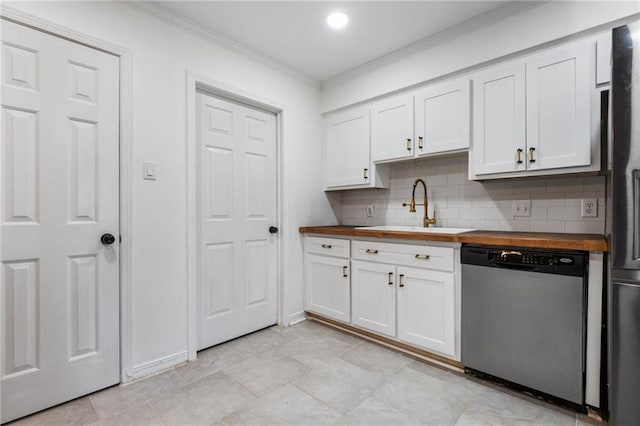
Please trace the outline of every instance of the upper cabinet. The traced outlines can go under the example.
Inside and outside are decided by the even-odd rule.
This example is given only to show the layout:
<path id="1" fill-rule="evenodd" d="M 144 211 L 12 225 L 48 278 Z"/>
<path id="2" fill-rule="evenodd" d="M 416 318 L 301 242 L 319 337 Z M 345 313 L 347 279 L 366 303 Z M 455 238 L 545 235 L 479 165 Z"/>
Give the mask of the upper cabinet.
<path id="1" fill-rule="evenodd" d="M 527 159 L 526 164 L 528 170 L 536 170 L 582 166 L 591 164 L 590 133 L 590 100 L 592 71 L 589 45 L 584 42 L 569 48 L 557 50 L 550 54 L 533 56 L 526 62 L 527 84 Z"/>
<path id="2" fill-rule="evenodd" d="M 608 32 L 590 38 L 571 42 L 506 61 L 448 81 L 423 86 L 412 91 L 386 97 L 369 104 L 326 115 L 326 190 L 388 187 L 389 163 L 458 152 L 469 150 L 469 179 L 477 180 L 600 171 L 601 166 L 600 137 L 600 91 L 605 90 L 610 78 L 611 36 Z"/>
<path id="3" fill-rule="evenodd" d="M 388 161 L 400 159 L 411 158 L 414 156 L 413 132 L 414 114 L 414 101 L 412 93 L 403 95 L 395 96 L 375 103 L 372 107 L 372 158 L 374 162 Z"/>
<path id="4" fill-rule="evenodd" d="M 526 143 L 526 135 L 525 116 L 526 112 L 525 95 L 525 64 L 513 64 L 512 65 L 495 67 L 480 73 L 474 78 L 474 119 L 473 132 L 474 138 L 472 154 L 470 160 L 477 175 L 510 172 L 521 170 L 525 170 L 524 159 L 524 151 Z"/>
<path id="5" fill-rule="evenodd" d="M 564 172 L 584 171 L 595 166 L 592 156 L 591 98 L 595 83 L 595 70 L 593 58 L 592 42 L 583 41 L 542 53 L 529 56 L 507 66 L 497 66 L 477 74 L 474 79 L 474 104 L 473 149 L 469 158 L 471 179 L 479 179 L 540 174 L 553 169 L 560 169 Z"/>
<path id="6" fill-rule="evenodd" d="M 383 187 L 388 183 L 383 170 L 376 172 L 375 167 L 370 158 L 370 115 L 369 107 L 360 107 L 327 116 L 325 120 L 325 130 L 326 134 L 325 147 L 325 185 L 327 190 L 336 189 L 366 188 L 373 187 Z"/>
<path id="7" fill-rule="evenodd" d="M 470 147 L 470 80 L 466 78 L 460 78 L 446 83 L 430 86 L 415 94 L 415 124 L 416 150 L 418 156 L 462 150 Z"/>
<path id="8" fill-rule="evenodd" d="M 596 84 L 601 85 L 607 84 L 610 82 L 611 72 L 611 63 L 612 41 L 612 31 L 608 31 L 596 37 Z"/>
<path id="9" fill-rule="evenodd" d="M 466 77 L 444 83 L 428 86 L 414 93 L 405 94 L 384 99 L 373 104 L 372 109 L 372 158 L 374 162 L 385 162 L 457 151 L 469 148 L 470 136 L 470 80 Z"/>

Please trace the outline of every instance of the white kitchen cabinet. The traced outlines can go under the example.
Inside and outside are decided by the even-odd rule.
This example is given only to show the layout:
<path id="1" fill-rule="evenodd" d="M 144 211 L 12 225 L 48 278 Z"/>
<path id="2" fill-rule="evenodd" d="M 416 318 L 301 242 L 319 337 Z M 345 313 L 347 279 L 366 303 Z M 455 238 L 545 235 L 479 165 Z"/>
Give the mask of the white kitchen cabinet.
<path id="1" fill-rule="evenodd" d="M 611 76 L 611 63 L 612 41 L 612 34 L 610 30 L 596 37 L 596 84 L 601 85 L 609 83 Z"/>
<path id="2" fill-rule="evenodd" d="M 305 268 L 305 310 L 319 314 L 340 321 L 348 323 L 351 319 L 350 282 L 350 270 L 349 251 L 346 252 L 346 257 L 333 257 L 332 253 L 340 256 L 345 254 L 344 247 L 346 241 L 347 248 L 350 240 L 345 240 L 311 237 L 305 237 Z M 316 248 L 326 250 L 326 254 L 316 254 Z"/>
<path id="3" fill-rule="evenodd" d="M 527 170 L 537 170 L 584 166 L 591 164 L 590 123 L 590 98 L 592 69 L 591 65 L 590 44 L 582 42 L 550 53 L 531 56 L 526 62 L 527 94 L 527 149 Z"/>
<path id="4" fill-rule="evenodd" d="M 325 190 L 332 190 L 367 188 L 373 187 L 380 188 L 388 187 L 388 171 L 384 166 L 376 168 L 370 158 L 370 115 L 369 106 L 351 109 L 325 117 Z"/>
<path id="5" fill-rule="evenodd" d="M 470 179 L 482 179 L 597 170 L 599 166 L 592 157 L 593 150 L 591 120 L 592 89 L 595 89 L 595 70 L 592 51 L 593 41 L 587 40 L 570 44 L 545 52 L 531 55 L 509 65 L 493 67 L 477 74 L 474 79 L 474 104 L 473 150 L 469 158 Z"/>
<path id="6" fill-rule="evenodd" d="M 526 112 L 525 93 L 525 63 L 514 63 L 507 65 L 502 65 L 482 71 L 476 75 L 473 82 L 473 111 L 474 115 L 473 132 L 473 148 L 470 157 L 470 170 L 474 171 L 476 175 L 510 172 L 527 169 L 524 162 L 526 143 L 526 137 L 525 116 Z"/>
<path id="7" fill-rule="evenodd" d="M 387 161 L 414 157 L 413 127 L 414 115 L 414 100 L 412 94 L 405 94 L 384 99 L 373 104 L 371 110 L 372 127 L 371 144 L 372 158 L 374 162 Z"/>
<path id="8" fill-rule="evenodd" d="M 456 351 L 455 312 L 455 289 L 454 274 L 433 270 L 403 267 L 397 267 L 398 280 L 397 311 L 398 330 L 397 337 L 402 341 L 453 357 Z"/>
<path id="9" fill-rule="evenodd" d="M 352 245 L 352 324 L 396 339 L 403 342 L 455 359 L 459 358 L 459 292 L 460 265 L 459 250 L 451 246 L 443 245 L 402 244 L 372 241 L 353 240 Z"/>
<path id="10" fill-rule="evenodd" d="M 379 163 L 457 151 L 468 148 L 470 140 L 470 79 L 460 78 L 443 83 L 427 86 L 416 92 L 386 98 L 372 104 L 372 161 Z"/>
<path id="11" fill-rule="evenodd" d="M 415 94 L 415 148 L 417 156 L 427 155 L 437 153 L 456 151 L 469 148 L 470 142 L 470 80 L 465 77 L 447 82 L 429 86 Z"/>
<path id="12" fill-rule="evenodd" d="M 395 266 L 371 262 L 352 260 L 352 324 L 392 337 L 396 337 L 396 293 L 395 282 L 396 278 Z"/>

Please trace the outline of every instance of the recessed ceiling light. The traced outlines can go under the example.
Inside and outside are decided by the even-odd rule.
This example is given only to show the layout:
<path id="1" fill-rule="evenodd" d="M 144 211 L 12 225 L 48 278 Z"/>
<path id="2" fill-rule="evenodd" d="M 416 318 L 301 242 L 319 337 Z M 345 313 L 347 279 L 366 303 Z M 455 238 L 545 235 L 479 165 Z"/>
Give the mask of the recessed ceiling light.
<path id="1" fill-rule="evenodd" d="M 341 29 L 347 26 L 349 20 L 347 15 L 341 12 L 334 12 L 327 16 L 326 22 L 329 26 L 334 29 Z"/>

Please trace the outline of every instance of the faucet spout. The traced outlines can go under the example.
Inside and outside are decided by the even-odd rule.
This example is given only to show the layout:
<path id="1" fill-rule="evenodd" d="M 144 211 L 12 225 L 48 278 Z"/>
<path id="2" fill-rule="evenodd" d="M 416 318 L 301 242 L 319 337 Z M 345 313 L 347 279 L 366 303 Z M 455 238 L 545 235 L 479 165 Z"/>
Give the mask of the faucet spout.
<path id="1" fill-rule="evenodd" d="M 427 189 L 426 184 L 423 179 L 419 178 L 414 182 L 413 186 L 411 199 L 409 207 L 410 207 L 409 212 L 416 212 L 415 205 L 424 205 L 423 227 L 427 227 L 436 223 L 435 214 L 434 210 L 434 217 L 429 219 L 428 214 L 428 202 Z M 423 204 L 416 204 L 415 200 L 415 196 L 416 188 L 421 183 L 424 190 L 424 200 Z"/>

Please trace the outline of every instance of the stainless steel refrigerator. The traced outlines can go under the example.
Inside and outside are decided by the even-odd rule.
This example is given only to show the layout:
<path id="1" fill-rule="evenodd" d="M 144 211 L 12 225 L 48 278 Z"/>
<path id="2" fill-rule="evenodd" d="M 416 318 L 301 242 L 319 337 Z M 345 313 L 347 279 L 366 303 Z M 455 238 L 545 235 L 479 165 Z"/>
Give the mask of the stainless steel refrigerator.
<path id="1" fill-rule="evenodd" d="M 611 88 L 612 158 L 611 189 L 612 193 L 611 238 L 611 286 L 609 294 L 610 336 L 610 425 L 636 425 L 640 423 L 640 21 L 614 29 L 612 35 L 612 84 Z"/>

